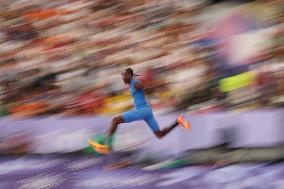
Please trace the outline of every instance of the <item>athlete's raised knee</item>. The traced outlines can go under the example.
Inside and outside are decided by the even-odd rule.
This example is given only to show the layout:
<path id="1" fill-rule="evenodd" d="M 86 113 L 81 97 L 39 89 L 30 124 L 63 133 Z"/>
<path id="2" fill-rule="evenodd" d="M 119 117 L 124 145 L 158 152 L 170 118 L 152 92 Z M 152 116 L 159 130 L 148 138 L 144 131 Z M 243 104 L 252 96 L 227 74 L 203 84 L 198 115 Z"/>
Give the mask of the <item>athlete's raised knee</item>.
<path id="1" fill-rule="evenodd" d="M 121 123 L 123 123 L 123 119 L 122 116 L 117 116 L 112 119 L 112 123 L 113 125 L 117 125 Z"/>

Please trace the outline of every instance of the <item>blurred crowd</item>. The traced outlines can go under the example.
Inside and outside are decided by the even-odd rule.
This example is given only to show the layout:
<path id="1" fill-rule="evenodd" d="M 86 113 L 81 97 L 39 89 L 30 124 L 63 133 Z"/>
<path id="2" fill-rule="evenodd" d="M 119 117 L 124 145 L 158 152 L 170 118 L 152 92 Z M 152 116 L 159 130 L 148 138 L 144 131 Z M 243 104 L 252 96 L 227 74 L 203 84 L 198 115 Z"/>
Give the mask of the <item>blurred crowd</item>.
<path id="1" fill-rule="evenodd" d="M 241 1 L 237 4 L 226 2 L 216 4 L 206 1 L 182 0 L 22 0 L 0 1 L 0 116 L 27 117 L 49 115 L 58 116 L 115 114 L 127 110 L 132 107 L 132 100 L 126 86 L 122 82 L 120 74 L 126 67 L 132 67 L 138 76 L 144 83 L 149 100 L 155 111 L 161 113 L 180 110 L 184 110 L 198 113 L 204 112 L 228 110 L 239 110 L 265 107 L 282 106 L 284 101 L 284 67 L 283 56 L 284 52 L 283 7 L 283 1 L 268 1 L 262 0 L 245 2 Z M 258 48 L 262 42 L 253 34 L 267 31 L 263 43 L 270 43 L 259 51 L 241 52 L 245 55 L 249 53 L 253 55 L 247 60 L 243 59 L 234 64 L 223 56 L 224 46 L 219 42 L 227 38 L 222 33 L 222 27 L 216 22 L 225 18 L 230 14 L 240 10 L 260 14 L 256 15 L 258 27 L 247 33 L 252 36 L 237 48 L 233 48 L 233 54 L 238 54 L 249 41 L 257 41 Z M 219 33 L 222 39 L 215 40 Z"/>

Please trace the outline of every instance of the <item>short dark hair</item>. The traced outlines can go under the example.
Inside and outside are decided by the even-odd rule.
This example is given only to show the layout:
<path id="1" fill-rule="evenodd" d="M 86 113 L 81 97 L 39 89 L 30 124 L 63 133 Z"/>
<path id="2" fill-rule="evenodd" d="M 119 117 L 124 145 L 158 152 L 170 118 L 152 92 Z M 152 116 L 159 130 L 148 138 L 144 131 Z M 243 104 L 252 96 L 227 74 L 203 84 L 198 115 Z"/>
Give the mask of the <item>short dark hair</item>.
<path id="1" fill-rule="evenodd" d="M 132 68 L 127 68 L 125 71 L 125 73 L 129 73 L 133 78 L 134 76 L 134 72 Z"/>

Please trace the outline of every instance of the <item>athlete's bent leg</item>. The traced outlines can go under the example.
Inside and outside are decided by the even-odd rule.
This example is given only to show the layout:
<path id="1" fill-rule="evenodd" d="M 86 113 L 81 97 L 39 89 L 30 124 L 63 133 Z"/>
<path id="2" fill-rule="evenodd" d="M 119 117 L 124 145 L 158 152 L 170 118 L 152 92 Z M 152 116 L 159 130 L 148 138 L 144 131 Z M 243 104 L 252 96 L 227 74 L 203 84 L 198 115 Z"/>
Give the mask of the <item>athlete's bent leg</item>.
<path id="1" fill-rule="evenodd" d="M 157 138 L 160 139 L 167 135 L 169 133 L 180 124 L 176 123 L 178 122 L 174 122 L 173 124 L 168 127 L 158 131 L 155 131 L 154 133 Z"/>
<path id="2" fill-rule="evenodd" d="M 117 116 L 113 118 L 111 123 L 111 127 L 108 133 L 108 135 L 106 141 L 107 145 L 110 146 L 110 149 L 112 145 L 113 135 L 116 131 L 119 124 L 124 123 L 123 117 L 120 115 L 118 116 Z"/>
<path id="3" fill-rule="evenodd" d="M 120 115 L 118 116 L 117 116 L 113 118 L 111 123 L 111 127 L 109 131 L 108 136 L 112 136 L 115 132 L 117 130 L 117 126 L 122 123 L 124 122 L 122 116 Z"/>
<path id="4" fill-rule="evenodd" d="M 157 138 L 159 138 L 159 139 L 164 137 L 165 136 L 176 127 L 179 125 L 180 125 L 186 129 L 190 130 L 191 128 L 189 122 L 188 122 L 184 119 L 183 115 L 180 115 L 174 123 L 168 127 L 162 130 L 154 130 L 154 133 Z M 155 120 L 154 116 L 153 119 Z"/>
<path id="5" fill-rule="evenodd" d="M 168 127 L 161 130 L 160 130 L 157 122 L 153 115 L 150 116 L 146 118 L 148 119 L 144 119 L 145 121 L 149 126 L 153 132 L 155 136 L 159 139 L 163 138 L 165 136 L 170 132 L 176 127 L 180 124 L 176 121 Z"/>
<path id="6" fill-rule="evenodd" d="M 139 110 L 133 110 L 126 112 L 125 112 L 120 115 L 113 118 L 112 121 L 111 127 L 108 134 L 108 143 L 111 147 L 112 141 L 113 136 L 116 131 L 119 124 L 124 123 L 128 123 L 139 120 L 143 119 L 147 114 L 143 109 Z"/>

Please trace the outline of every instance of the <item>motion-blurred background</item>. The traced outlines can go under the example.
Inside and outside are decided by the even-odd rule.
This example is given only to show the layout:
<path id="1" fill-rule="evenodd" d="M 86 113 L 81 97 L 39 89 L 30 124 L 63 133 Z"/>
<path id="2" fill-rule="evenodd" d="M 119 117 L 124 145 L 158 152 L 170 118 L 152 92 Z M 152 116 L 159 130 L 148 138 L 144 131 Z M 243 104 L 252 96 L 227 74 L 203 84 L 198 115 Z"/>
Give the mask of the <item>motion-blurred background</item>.
<path id="1" fill-rule="evenodd" d="M 131 99 L 119 76 L 124 67 L 132 67 L 145 83 L 150 101 L 155 110 L 162 113 L 179 109 L 211 111 L 282 106 L 283 100 L 283 1 L 223 1 L 214 5 L 214 1 L 172 0 L 157 1 L 153 0 L 104 0 L 82 0 L 77 1 L 67 0 L 50 1 L 46 0 L 10 0 L 1 2 L 0 60 L 1 76 L 0 90 L 1 116 L 11 115 L 16 116 L 63 115 L 91 115 L 114 114 L 128 109 L 131 105 Z M 223 80 L 233 76 L 237 77 Z"/>
<path id="2" fill-rule="evenodd" d="M 29 154 L 40 154 L 82 152 L 89 154 L 94 153 L 88 148 L 87 139 L 96 133 L 104 132 L 108 127 L 112 116 L 132 108 L 132 100 L 127 88 L 122 82 L 120 72 L 128 67 L 133 68 L 145 85 L 148 98 L 162 127 L 172 121 L 180 112 L 185 113 L 192 124 L 193 129 L 192 133 L 186 133 L 180 129 L 161 142 L 154 139 L 149 130 L 143 123 L 135 123 L 128 127 L 119 128 L 117 150 L 138 150 L 137 154 L 141 154 L 156 163 L 167 158 L 176 157 L 169 162 L 178 165 L 199 164 L 210 163 L 221 165 L 244 162 L 267 162 L 283 160 L 283 130 L 284 113 L 281 107 L 284 103 L 284 0 L 210 0 L 42 0 L 0 0 L 0 151 L 2 155 Z M 33 188 L 28 177 L 18 177 L 16 188 Z M 17 158 L 9 161 L 19 163 L 13 170 L 20 170 L 26 159 L 19 161 Z M 2 159 L 4 163 L 0 164 L 0 172 L 7 169 L 11 165 Z M 267 181 L 283 188 L 283 181 L 268 180 Z M 136 156 L 130 160 L 135 163 L 147 160 Z M 4 188 L 8 188 L 10 181 L 0 183 Z M 152 169 L 158 169 L 172 165 L 164 164 Z M 41 179 L 50 179 L 51 172 Z M 252 181 L 245 187 L 253 187 Z M 273 188 L 262 183 L 262 187 Z M 0 178 L 5 178 L 5 170 Z M 64 159 L 60 154 L 57 159 Z M 61 181 L 64 186 L 69 185 Z M 53 157 L 47 161 L 53 161 Z"/>

